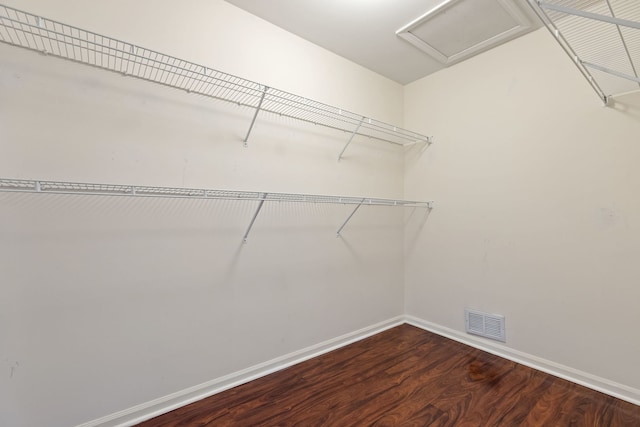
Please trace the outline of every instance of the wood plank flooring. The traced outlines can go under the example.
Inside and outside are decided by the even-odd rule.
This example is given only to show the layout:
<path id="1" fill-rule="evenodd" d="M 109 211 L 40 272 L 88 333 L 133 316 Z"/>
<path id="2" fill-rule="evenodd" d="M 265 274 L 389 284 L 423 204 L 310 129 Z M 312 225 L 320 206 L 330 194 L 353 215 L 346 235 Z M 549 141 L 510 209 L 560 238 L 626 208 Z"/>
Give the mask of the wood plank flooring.
<path id="1" fill-rule="evenodd" d="M 640 426 L 640 407 L 591 390 L 408 325 L 402 325 L 361 341 L 194 403 L 140 424 L 144 427 L 213 426 L 487 426 L 620 426 L 629 427 Z"/>

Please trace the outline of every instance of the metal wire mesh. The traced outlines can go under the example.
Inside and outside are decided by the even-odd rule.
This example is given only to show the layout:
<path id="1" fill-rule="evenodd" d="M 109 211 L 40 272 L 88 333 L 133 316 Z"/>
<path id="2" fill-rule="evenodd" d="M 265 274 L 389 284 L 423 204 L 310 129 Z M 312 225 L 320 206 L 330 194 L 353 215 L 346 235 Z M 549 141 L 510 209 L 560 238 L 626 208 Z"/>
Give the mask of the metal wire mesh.
<path id="1" fill-rule="evenodd" d="M 258 108 L 263 97 L 261 111 L 316 124 L 351 133 L 357 129 L 357 135 L 402 145 L 419 141 L 429 142 L 429 137 L 299 96 L 184 60 L 89 31 L 41 17 L 0 4 L 0 41 L 12 45 L 21 47 L 148 81 L 247 107 Z"/>
<path id="2" fill-rule="evenodd" d="M 411 201 L 405 200 L 324 195 L 243 191 L 163 187 L 67 182 L 6 179 L 0 177 L 0 192 L 15 192 L 65 194 L 110 196 L 177 198 L 208 199 L 241 200 L 310 203 L 319 203 L 386 206 L 420 207 L 427 208 L 431 206 L 430 202 Z"/>
<path id="3" fill-rule="evenodd" d="M 636 0 L 529 0 L 537 4 L 546 24 L 555 34 L 560 42 L 564 41 L 568 44 L 571 55 L 586 76 L 600 95 L 605 97 L 640 89 L 640 3 Z M 624 25 L 618 20 L 625 20 L 633 26 Z"/>
<path id="4" fill-rule="evenodd" d="M 36 191 L 36 181 L 21 180 L 11 179 L 2 179 L 0 182 L 0 191 Z"/>
<path id="5" fill-rule="evenodd" d="M 90 184 L 48 181 L 36 181 L 35 186 L 36 191 L 58 193 L 75 193 L 98 194 L 112 194 L 127 195 L 133 193 L 133 188 L 130 186 L 103 184 Z"/>

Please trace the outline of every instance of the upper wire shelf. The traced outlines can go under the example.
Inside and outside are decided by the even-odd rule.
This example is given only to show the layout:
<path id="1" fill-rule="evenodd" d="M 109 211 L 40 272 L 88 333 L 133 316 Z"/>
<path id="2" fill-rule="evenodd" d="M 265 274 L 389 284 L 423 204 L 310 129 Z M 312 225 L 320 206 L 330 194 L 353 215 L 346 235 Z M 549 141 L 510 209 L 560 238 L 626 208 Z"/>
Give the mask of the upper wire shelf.
<path id="1" fill-rule="evenodd" d="M 255 109 L 255 114 L 244 142 L 246 143 L 258 112 L 262 111 L 350 133 L 349 145 L 355 134 L 398 145 L 409 145 L 418 142 L 430 143 L 430 137 L 277 89 L 149 49 L 45 18 L 0 4 L 0 41 L 6 43 L 99 68 L 193 93 Z"/>
<path id="2" fill-rule="evenodd" d="M 571 58 L 601 99 L 606 105 L 611 96 L 633 91 L 640 90 L 640 1 L 636 0 L 528 0 L 531 6 L 561 46 Z"/>

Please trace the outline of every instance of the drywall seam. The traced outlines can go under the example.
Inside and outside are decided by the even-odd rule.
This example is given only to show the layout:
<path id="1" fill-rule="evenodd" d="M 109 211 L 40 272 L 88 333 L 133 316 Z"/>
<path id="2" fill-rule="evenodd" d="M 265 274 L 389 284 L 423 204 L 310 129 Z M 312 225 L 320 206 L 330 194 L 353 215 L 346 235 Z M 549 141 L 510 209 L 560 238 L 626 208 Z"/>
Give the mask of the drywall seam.
<path id="1" fill-rule="evenodd" d="M 404 323 L 404 316 L 398 316 L 393 318 L 288 354 L 248 368 L 168 395 L 79 425 L 76 427 L 128 427 L 221 392 L 267 375 L 358 341 Z"/>
<path id="2" fill-rule="evenodd" d="M 546 373 L 569 381 L 640 406 L 640 390 L 618 383 L 563 365 L 498 344 L 494 344 L 482 339 L 477 339 L 466 334 L 407 314 L 405 318 L 406 323 L 481 350 Z"/>

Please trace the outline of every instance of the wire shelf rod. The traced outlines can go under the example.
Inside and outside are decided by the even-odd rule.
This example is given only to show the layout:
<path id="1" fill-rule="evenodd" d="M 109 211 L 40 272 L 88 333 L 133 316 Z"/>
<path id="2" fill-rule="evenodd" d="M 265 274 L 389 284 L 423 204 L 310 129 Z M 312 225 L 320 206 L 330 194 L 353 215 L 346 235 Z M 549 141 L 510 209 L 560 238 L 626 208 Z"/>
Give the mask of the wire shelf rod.
<path id="1" fill-rule="evenodd" d="M 427 136 L 378 121 L 338 108 L 273 88 L 265 95 L 262 89 L 264 85 L 130 43 L 95 33 L 6 6 L 0 4 L 0 42 L 21 47 L 83 64 L 133 77 L 169 87 L 254 109 L 263 101 L 262 111 L 351 133 L 358 122 L 362 121 L 362 125 L 356 135 L 400 145 L 431 141 Z"/>

